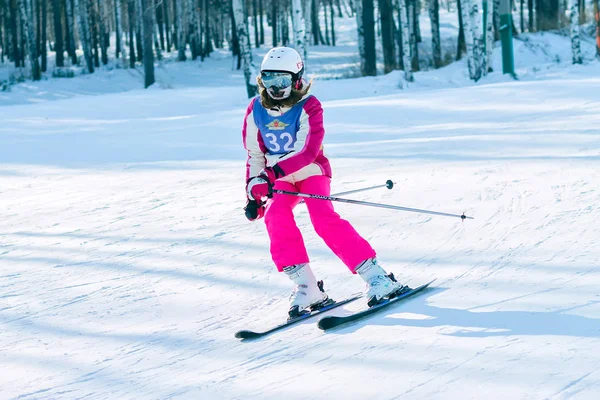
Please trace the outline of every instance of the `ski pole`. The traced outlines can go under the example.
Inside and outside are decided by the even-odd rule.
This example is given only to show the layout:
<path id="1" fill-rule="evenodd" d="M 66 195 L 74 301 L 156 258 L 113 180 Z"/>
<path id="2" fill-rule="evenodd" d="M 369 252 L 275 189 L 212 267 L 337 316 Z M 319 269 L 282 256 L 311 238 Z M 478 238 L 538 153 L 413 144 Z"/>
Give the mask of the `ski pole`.
<path id="1" fill-rule="evenodd" d="M 345 203 L 370 206 L 375 207 L 391 209 L 403 211 L 414 212 L 435 215 L 461 218 L 462 220 L 467 219 L 475 219 L 472 217 L 466 216 L 464 213 L 461 215 L 413 208 L 367 202 L 349 199 L 345 199 L 331 196 L 327 196 L 282 190 L 273 189 L 272 194 L 279 194 L 295 196 L 299 197 L 341 202 Z"/>
<path id="2" fill-rule="evenodd" d="M 394 185 L 393 181 L 389 180 L 387 180 L 385 184 L 381 185 L 378 185 L 370 187 L 359 189 L 352 190 L 344 192 L 333 194 L 330 196 L 335 196 L 344 195 L 361 192 L 383 187 L 387 187 L 388 189 L 392 189 Z"/>
<path id="3" fill-rule="evenodd" d="M 388 189 L 392 189 L 394 185 L 393 181 L 391 180 L 387 180 L 385 184 L 381 185 L 378 185 L 370 187 L 359 189 L 352 190 L 344 192 L 333 194 L 330 196 L 335 196 L 351 194 L 374 189 L 383 187 L 387 187 Z M 304 200 L 300 200 L 300 204 L 304 203 Z"/>

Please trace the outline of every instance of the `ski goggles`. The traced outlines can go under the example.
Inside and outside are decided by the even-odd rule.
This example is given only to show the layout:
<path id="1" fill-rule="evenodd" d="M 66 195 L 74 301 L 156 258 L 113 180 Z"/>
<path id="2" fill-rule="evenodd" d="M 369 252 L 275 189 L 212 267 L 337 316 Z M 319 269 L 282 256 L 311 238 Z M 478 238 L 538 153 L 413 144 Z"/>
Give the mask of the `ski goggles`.
<path id="1" fill-rule="evenodd" d="M 291 87 L 293 81 L 292 74 L 287 72 L 278 72 L 262 71 L 261 74 L 261 79 L 264 86 L 267 89 L 273 88 L 280 89 Z"/>

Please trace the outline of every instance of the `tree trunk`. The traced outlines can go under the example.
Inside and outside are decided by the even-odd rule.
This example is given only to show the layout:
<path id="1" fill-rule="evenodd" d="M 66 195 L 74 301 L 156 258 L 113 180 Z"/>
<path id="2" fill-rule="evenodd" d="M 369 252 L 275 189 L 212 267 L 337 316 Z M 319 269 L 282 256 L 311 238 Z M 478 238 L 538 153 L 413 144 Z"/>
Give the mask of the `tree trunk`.
<path id="1" fill-rule="evenodd" d="M 461 13 L 463 22 L 467 52 L 469 76 L 471 80 L 478 81 L 480 78 L 479 67 L 477 66 L 478 62 L 475 58 L 476 50 L 475 52 L 474 33 L 471 21 L 472 3 L 473 0 L 461 0 Z"/>
<path id="2" fill-rule="evenodd" d="M 244 8 L 244 4 L 243 0 L 232 0 L 233 11 L 237 34 L 240 46 L 240 50 L 243 66 L 248 98 L 254 97 L 258 92 L 258 87 L 253 78 L 256 76 L 256 72 L 252 62 L 252 55 L 249 35 L 246 28 Z M 272 16 L 276 17 L 276 13 Z"/>
<path id="3" fill-rule="evenodd" d="M 187 0 L 187 12 L 186 14 L 189 19 L 188 22 L 188 38 L 190 45 L 192 60 L 195 60 L 199 54 L 199 47 L 197 31 L 198 31 L 197 26 L 198 23 L 197 18 L 196 9 L 194 0 Z"/>
<path id="4" fill-rule="evenodd" d="M 308 0 L 312 3 L 311 10 L 311 28 L 313 39 L 313 45 L 325 44 L 321 34 L 319 16 L 318 0 Z"/>
<path id="5" fill-rule="evenodd" d="M 394 31 L 393 12 L 391 0 L 378 0 L 381 25 L 381 36 L 384 61 L 384 73 L 388 73 L 396 68 L 395 51 Z"/>
<path id="6" fill-rule="evenodd" d="M 88 18 L 88 0 L 74 0 L 74 7 L 79 33 L 80 40 L 83 50 L 87 68 L 89 73 L 94 73 L 94 66 L 91 49 L 91 45 L 90 30 Z"/>
<path id="7" fill-rule="evenodd" d="M 486 26 L 484 26 L 485 44 L 485 48 L 486 50 L 484 55 L 485 59 L 485 67 L 482 72 L 486 75 L 488 73 L 493 71 L 492 63 L 493 57 L 494 36 L 493 15 L 493 0 L 483 0 L 487 2 L 487 6 L 485 12 L 487 13 L 486 20 Z"/>
<path id="8" fill-rule="evenodd" d="M 122 33 L 121 0 L 114 0 L 115 14 L 115 40 L 116 38 L 115 45 L 116 45 L 115 54 L 116 58 L 119 58 L 122 51 Z"/>
<path id="9" fill-rule="evenodd" d="M 135 63 L 137 59 L 135 45 L 134 41 L 135 33 L 135 16 L 134 18 L 135 10 L 135 5 L 134 0 L 128 0 L 127 7 L 128 14 L 129 34 L 129 62 L 130 68 L 135 68 Z"/>
<path id="10" fill-rule="evenodd" d="M 312 33 L 312 17 L 311 19 L 312 11 L 312 0 L 302 0 L 303 16 L 304 21 L 305 25 L 304 36 L 304 54 L 302 54 L 303 59 L 305 63 L 308 58 L 308 50 Z"/>
<path id="11" fill-rule="evenodd" d="M 408 11 L 406 5 L 406 0 L 399 0 L 399 22 L 400 28 L 402 32 L 402 53 L 403 63 L 405 75 L 405 80 L 409 82 L 414 82 L 414 77 L 412 71 L 410 51 L 410 36 L 408 18 Z"/>
<path id="12" fill-rule="evenodd" d="M 294 42 L 294 46 L 298 53 L 304 56 L 306 55 L 305 32 L 306 25 L 304 19 L 304 15 L 301 0 L 291 0 L 292 16 L 293 38 Z M 303 60 L 306 62 L 306 59 Z"/>
<path id="13" fill-rule="evenodd" d="M 258 4 L 257 0 L 252 0 L 252 9 L 253 13 L 252 15 L 254 35 L 255 47 L 258 48 L 260 47 L 259 26 L 258 28 Z"/>
<path id="14" fill-rule="evenodd" d="M 500 4 L 500 0 L 493 0 L 493 4 L 494 10 L 493 8 L 494 22 L 494 35 L 495 40 L 500 40 L 500 14 L 499 10 Z"/>
<path id="15" fill-rule="evenodd" d="M 47 72 L 47 0 L 37 0 L 42 2 L 41 9 L 41 44 L 40 48 L 41 52 L 41 72 Z"/>
<path id="16" fill-rule="evenodd" d="M 534 33 L 534 4 L 533 0 L 527 0 L 528 4 L 528 32 L 532 33 L 533 31 Z"/>
<path id="17" fill-rule="evenodd" d="M 461 59 L 463 54 L 466 53 L 466 48 L 465 33 L 462 10 L 462 5 L 461 0 L 457 0 L 457 10 L 459 26 L 459 30 L 457 48 L 457 52 L 456 59 L 457 61 Z"/>
<path id="18" fill-rule="evenodd" d="M 150 0 L 148 4 L 151 8 L 151 15 L 152 19 L 151 23 L 152 33 L 152 38 L 154 45 L 154 51 L 156 52 L 155 56 L 157 61 L 161 61 L 163 58 L 161 49 L 158 36 L 159 36 L 158 32 L 157 15 L 157 11 L 156 0 Z M 164 0 L 159 0 L 162 1 Z"/>
<path id="19" fill-rule="evenodd" d="M 476 69 L 476 74 L 477 80 L 481 78 L 484 74 L 482 69 L 483 63 L 483 43 L 484 37 L 482 29 L 482 19 L 479 14 L 479 0 L 470 0 L 471 2 L 470 14 L 471 20 L 470 19 L 473 41 L 473 56 Z"/>
<path id="20" fill-rule="evenodd" d="M 331 40 L 332 46 L 336 46 L 335 24 L 334 20 L 335 14 L 333 2 L 333 0 L 329 0 L 330 2 L 330 22 L 331 36 Z"/>
<path id="21" fill-rule="evenodd" d="M 22 30 L 27 43 L 27 50 L 31 65 L 33 80 L 41 80 L 41 73 L 38 58 L 36 51 L 35 32 L 33 24 L 34 19 L 33 16 L 33 9 L 31 0 L 19 0 L 19 9 L 24 29 Z"/>
<path id="22" fill-rule="evenodd" d="M 97 9 L 98 15 L 97 15 L 99 34 L 99 40 L 101 51 L 101 58 L 103 66 L 108 64 L 108 50 L 107 35 L 108 37 L 107 28 L 105 23 L 105 19 L 107 19 L 107 14 L 106 10 L 107 0 L 98 0 Z"/>
<path id="23" fill-rule="evenodd" d="M 12 44 L 11 46 L 13 61 L 16 68 L 21 68 L 21 58 L 20 54 L 18 36 L 17 5 L 16 0 L 11 0 L 10 6 L 9 8 L 11 13 L 10 17 L 11 33 Z"/>
<path id="24" fill-rule="evenodd" d="M 365 68 L 364 75 L 369 76 L 377 76 L 376 61 L 375 30 L 374 9 L 374 0 L 362 0 L 363 27 L 364 31 L 364 42 Z"/>
<path id="25" fill-rule="evenodd" d="M 432 41 L 432 52 L 434 67 L 436 68 L 440 68 L 442 64 L 441 51 L 440 28 L 439 27 L 439 0 L 429 0 L 429 14 L 431 23 Z"/>
<path id="26" fill-rule="evenodd" d="M 185 24 L 183 16 L 183 0 L 175 0 L 176 4 L 176 11 L 177 15 L 173 18 L 177 21 L 178 26 L 177 27 L 178 56 L 177 61 L 183 61 L 187 60 L 186 51 Z"/>
<path id="27" fill-rule="evenodd" d="M 39 59 L 41 52 L 40 48 L 41 46 L 41 0 L 31 0 L 31 4 L 32 10 L 35 20 L 34 25 L 35 29 L 35 39 L 36 53 Z"/>
<path id="28" fill-rule="evenodd" d="M 526 0 L 520 0 L 520 24 L 521 32 L 525 32 L 524 9 L 524 1 Z"/>
<path id="29" fill-rule="evenodd" d="M 233 11 L 233 7 L 231 1 L 229 4 L 230 12 L 231 32 L 232 32 L 231 41 L 231 45 L 232 55 L 237 57 L 237 65 L 236 69 L 241 69 L 241 55 L 238 36 L 237 37 L 237 33 Z"/>
<path id="30" fill-rule="evenodd" d="M 54 31 L 55 38 L 54 43 L 55 57 L 56 67 L 64 67 L 64 51 L 62 29 L 61 8 L 61 4 L 60 0 L 52 0 L 53 15 Z"/>
<path id="31" fill-rule="evenodd" d="M 135 15 L 134 13 L 136 29 L 135 35 L 136 37 L 136 43 L 137 61 L 144 63 L 143 62 L 143 40 L 142 36 L 143 22 L 143 12 L 141 8 L 141 0 L 135 0 Z"/>
<path id="32" fill-rule="evenodd" d="M 259 0 L 259 13 L 260 19 L 259 17 L 260 23 L 260 45 L 264 44 L 264 17 L 263 0 Z"/>
<path id="33" fill-rule="evenodd" d="M 411 66 L 414 71 L 419 71 L 418 38 L 417 40 L 417 19 L 416 4 L 416 0 L 408 0 L 407 3 L 408 16 L 409 32 L 409 39 L 411 55 Z"/>
<path id="34" fill-rule="evenodd" d="M 290 41 L 289 32 L 289 28 L 288 17 L 289 13 L 288 6 L 287 2 L 283 2 L 281 5 L 281 9 L 279 17 L 281 22 L 279 22 L 281 29 L 281 41 L 283 46 L 288 46 Z"/>
<path id="35" fill-rule="evenodd" d="M 66 8 L 65 7 L 66 34 L 67 52 L 70 56 L 72 65 L 79 65 L 79 60 L 76 53 L 77 46 L 75 40 L 75 33 L 77 28 L 75 26 L 77 17 L 75 16 L 79 14 L 79 10 L 74 7 L 74 0 L 65 0 Z"/>
<path id="36" fill-rule="evenodd" d="M 169 11 L 168 2 L 167 0 L 163 0 L 162 3 L 162 13 L 165 26 L 166 49 L 167 53 L 171 51 L 171 36 L 170 32 L 171 26 L 169 16 Z"/>
<path id="37" fill-rule="evenodd" d="M 210 31 L 210 12 L 209 14 L 210 5 L 209 0 L 204 0 L 205 19 L 204 28 L 205 26 L 204 45 L 204 54 L 208 56 L 213 52 L 212 37 Z"/>
<path id="38" fill-rule="evenodd" d="M 159 6 L 155 8 L 159 42 L 160 49 L 164 51 L 166 50 L 165 41 L 165 33 L 164 14 L 163 12 L 164 8 L 164 4 L 167 0 L 160 0 Z"/>
<path id="39" fill-rule="evenodd" d="M 92 40 L 91 40 L 93 52 L 94 65 L 97 69 L 100 65 L 100 62 L 98 48 L 98 35 L 97 22 L 98 16 L 96 10 L 96 0 L 90 0 L 89 6 L 88 13 L 91 29 Z"/>
<path id="40" fill-rule="evenodd" d="M 141 28 L 143 40 L 143 52 L 144 74 L 145 78 L 144 87 L 147 88 L 155 83 L 154 68 L 153 35 L 154 29 L 153 30 L 154 16 L 153 18 L 154 11 L 153 0 L 138 0 L 139 9 L 142 13 L 143 23 Z"/>
<path id="41" fill-rule="evenodd" d="M 329 21 L 327 15 L 327 4 L 324 2 L 328 0 L 324 0 L 322 1 L 323 5 L 323 9 L 325 28 L 325 37 L 326 43 L 328 46 L 331 45 L 330 39 L 329 28 Z"/>
<path id="42" fill-rule="evenodd" d="M 0 46 L 2 47 L 2 51 L 0 55 L 0 62 L 3 63 L 9 47 L 9 42 L 8 38 L 9 32 L 9 25 L 7 17 L 9 10 L 5 3 L 5 0 L 0 0 L 0 22 L 1 26 L 0 31 Z"/>
<path id="43" fill-rule="evenodd" d="M 366 75 L 366 64 L 365 45 L 364 28 L 363 9 L 363 5 L 362 0 L 358 0 L 354 2 L 356 15 L 357 29 L 358 45 L 358 49 L 360 60 L 360 65 L 361 75 L 364 76 Z"/>
<path id="44" fill-rule="evenodd" d="M 573 64 L 582 64 L 582 60 L 580 38 L 580 28 L 579 7 L 578 0 L 570 0 L 570 21 L 571 25 L 570 32 L 571 40 L 572 56 L 572 60 Z"/>

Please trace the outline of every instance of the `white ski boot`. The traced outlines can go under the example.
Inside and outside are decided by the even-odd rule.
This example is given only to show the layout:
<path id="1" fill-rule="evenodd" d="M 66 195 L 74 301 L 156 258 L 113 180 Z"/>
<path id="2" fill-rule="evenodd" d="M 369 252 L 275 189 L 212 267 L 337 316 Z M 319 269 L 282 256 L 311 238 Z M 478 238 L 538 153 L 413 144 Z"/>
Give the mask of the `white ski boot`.
<path id="1" fill-rule="evenodd" d="M 396 295 L 404 287 L 394 279 L 393 273 L 388 275 L 384 269 L 380 266 L 375 258 L 371 258 L 362 262 L 355 270 L 367 284 L 365 294 L 368 300 L 368 306 L 371 307 L 377 304 L 386 297 Z"/>
<path id="2" fill-rule="evenodd" d="M 309 308 L 312 310 L 317 309 L 327 304 L 329 299 L 323 288 L 323 281 L 317 281 L 308 263 L 285 267 L 283 270 L 296 285 L 293 290 L 290 296 L 290 302 L 289 317 L 293 318 L 309 312 Z"/>

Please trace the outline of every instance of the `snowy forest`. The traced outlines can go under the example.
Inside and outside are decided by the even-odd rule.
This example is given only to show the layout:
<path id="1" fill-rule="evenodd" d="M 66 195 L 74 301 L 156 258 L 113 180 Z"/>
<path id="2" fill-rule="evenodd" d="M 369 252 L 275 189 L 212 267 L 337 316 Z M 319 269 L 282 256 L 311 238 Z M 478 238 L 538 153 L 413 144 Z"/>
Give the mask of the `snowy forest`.
<path id="1" fill-rule="evenodd" d="M 282 45 L 296 47 L 310 64 L 310 47 L 315 45 L 336 46 L 336 18 L 356 18 L 361 76 L 377 76 L 378 51 L 380 50 L 384 74 L 396 69 L 403 70 L 408 81 L 412 80 L 412 72 L 422 69 L 438 68 L 463 57 L 468 57 L 469 76 L 475 82 L 491 70 L 490 58 L 495 41 L 499 40 L 501 30 L 499 0 L 361 0 L 246 0 L 0 0 L 0 66 L 12 65 L 10 75 L 0 82 L 5 89 L 12 83 L 25 80 L 41 80 L 44 73 L 57 77 L 72 77 L 80 67 L 81 73 L 91 73 L 107 64 L 114 68 L 143 68 L 145 88 L 153 84 L 155 66 L 167 56 L 180 62 L 208 58 L 216 48 L 229 50 L 237 60 L 237 69 L 244 69 L 249 97 L 255 93 L 254 81 L 256 60 L 252 59 L 252 48 Z M 595 38 L 597 53 L 600 58 L 600 19 L 597 0 L 511 0 L 512 34 L 545 31 L 563 31 L 572 38 L 573 64 L 581 63 L 580 38 L 585 25 L 596 29 L 584 33 Z M 457 14 L 459 30 L 456 39 L 456 55 L 443 54 L 440 36 L 440 7 Z M 428 15 L 431 25 L 429 51 L 425 55 L 420 49 L 422 29 L 418 20 L 422 14 Z"/>

